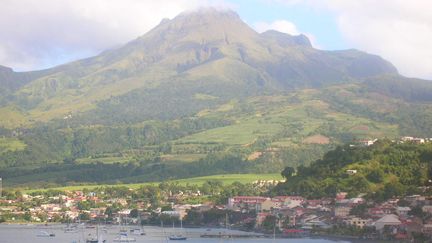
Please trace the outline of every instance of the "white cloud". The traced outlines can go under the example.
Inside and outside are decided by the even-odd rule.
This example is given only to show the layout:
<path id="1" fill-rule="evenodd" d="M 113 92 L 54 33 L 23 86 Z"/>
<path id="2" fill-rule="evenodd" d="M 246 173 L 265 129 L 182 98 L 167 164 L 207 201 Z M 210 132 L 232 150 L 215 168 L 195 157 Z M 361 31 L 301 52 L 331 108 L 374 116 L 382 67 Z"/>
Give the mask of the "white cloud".
<path id="1" fill-rule="evenodd" d="M 276 20 L 270 23 L 264 22 L 258 22 L 254 24 L 254 28 L 260 33 L 264 32 L 268 30 L 274 30 L 292 35 L 299 35 L 300 33 L 297 28 L 295 24 L 289 21 L 285 20 Z"/>
<path id="2" fill-rule="evenodd" d="M 391 61 L 395 64 L 401 73 L 408 76 L 417 76 L 425 78 L 432 78 L 432 15 L 430 12 L 432 9 L 432 1 L 414 1 L 386 0 L 376 1 L 354 1 L 351 5 L 338 1 L 334 1 L 331 6 L 336 11 L 339 13 L 338 22 L 340 29 L 348 41 L 349 41 L 359 48 L 374 53 L 378 54 Z"/>
<path id="3" fill-rule="evenodd" d="M 393 63 L 403 75 L 417 77 L 432 79 L 432 1 L 428 0 L 415 0 L 411 1 L 403 0 L 352 0 L 348 1 L 344 0 L 273 0 L 289 4 L 305 4 L 313 8 L 323 10 L 323 9 L 332 11 L 335 15 L 340 30 L 345 39 L 355 48 L 379 55 Z"/>
<path id="4" fill-rule="evenodd" d="M 93 55 L 101 51 L 127 42 L 143 34 L 159 23 L 163 17 L 172 18 L 184 10 L 196 8 L 205 5 L 225 6 L 224 1 L 175 0 L 177 1 L 165 0 L 152 1 L 148 0 L 18 0 L 2 0 L 0 10 L 0 65 L 5 65 L 20 70 L 30 70 L 36 68 L 46 67 L 86 56 Z"/>

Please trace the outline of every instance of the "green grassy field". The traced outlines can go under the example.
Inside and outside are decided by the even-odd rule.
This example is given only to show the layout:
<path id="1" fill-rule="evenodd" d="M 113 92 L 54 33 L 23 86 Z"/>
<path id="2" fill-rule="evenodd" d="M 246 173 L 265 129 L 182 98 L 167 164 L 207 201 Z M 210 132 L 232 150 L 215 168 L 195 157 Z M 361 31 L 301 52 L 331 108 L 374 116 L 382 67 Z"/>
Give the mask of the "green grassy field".
<path id="1" fill-rule="evenodd" d="M 206 143 L 210 142 L 215 143 L 221 143 L 231 145 L 242 145 L 247 144 L 252 142 L 256 139 L 261 136 L 270 136 L 278 132 L 281 128 L 280 124 L 274 123 L 269 123 L 261 122 L 261 119 L 248 119 L 240 121 L 236 124 L 230 126 L 212 129 L 199 133 L 188 136 L 179 140 L 179 142 L 184 143 Z"/>
<path id="2" fill-rule="evenodd" d="M 171 162 L 176 162 L 178 161 L 187 163 L 196 161 L 206 156 L 206 154 L 166 154 L 161 156 L 162 161 Z"/>
<path id="3" fill-rule="evenodd" d="M 26 148 L 26 144 L 19 140 L 14 138 L 0 138 L 0 154 L 3 153 L 10 151 L 16 151 L 23 150 Z"/>
<path id="4" fill-rule="evenodd" d="M 384 137 L 394 137 L 398 136 L 398 126 L 386 123 L 374 121 L 370 119 L 336 111 L 327 102 L 313 98 L 318 94 L 312 90 L 308 90 L 299 93 L 299 100 L 294 104 L 289 101 L 290 96 L 264 97 L 255 97 L 243 102 L 242 104 L 230 103 L 232 109 L 225 111 L 221 111 L 218 109 L 205 111 L 200 114 L 202 116 L 224 116 L 231 117 L 236 123 L 226 126 L 207 130 L 184 137 L 175 141 L 176 143 L 193 144 L 203 144 L 207 143 L 224 144 L 230 146 L 245 146 L 250 144 L 260 137 L 273 137 L 274 144 L 282 145 L 282 147 L 291 146 L 300 143 L 306 137 L 319 134 L 323 132 L 329 132 L 330 136 L 347 131 L 361 138 Z M 327 127 L 321 127 L 325 124 L 331 124 L 334 128 L 330 133 Z M 253 110 L 242 112 L 242 107 L 253 107 Z"/>
<path id="5" fill-rule="evenodd" d="M 216 180 L 220 181 L 224 184 L 231 184 L 234 182 L 247 183 L 251 183 L 258 180 L 281 180 L 283 179 L 281 175 L 277 173 L 272 174 L 233 174 L 215 175 L 199 177 L 195 177 L 191 178 L 168 181 L 166 182 L 178 183 L 181 185 L 191 184 L 192 185 L 201 185 L 205 182 L 209 180 Z M 24 192 L 29 193 L 37 191 L 56 190 L 68 191 L 81 190 L 85 188 L 90 189 L 90 190 L 98 187 L 107 186 L 125 186 L 129 188 L 135 189 L 141 186 L 146 185 L 153 185 L 161 182 L 149 182 L 147 183 L 121 184 L 107 185 L 108 184 L 94 185 L 84 185 L 74 186 L 60 187 L 45 189 L 40 189 L 24 190 Z"/>
<path id="6" fill-rule="evenodd" d="M 120 163 L 125 163 L 130 161 L 131 159 L 132 158 L 124 157 L 116 157 L 112 156 L 114 157 L 110 157 L 92 158 L 81 158 L 76 160 L 77 163 L 84 163 L 82 164 L 91 163 L 95 163 L 100 162 L 105 164 Z"/>

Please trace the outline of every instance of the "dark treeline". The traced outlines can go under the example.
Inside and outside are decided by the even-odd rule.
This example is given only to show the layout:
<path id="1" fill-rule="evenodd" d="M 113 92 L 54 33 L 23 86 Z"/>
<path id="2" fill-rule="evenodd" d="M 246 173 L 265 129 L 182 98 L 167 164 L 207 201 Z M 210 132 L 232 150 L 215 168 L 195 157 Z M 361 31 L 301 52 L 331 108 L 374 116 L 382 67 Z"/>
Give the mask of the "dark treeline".
<path id="1" fill-rule="evenodd" d="M 256 163 L 249 162 L 235 155 L 228 155 L 209 154 L 208 156 L 196 162 L 188 163 L 173 163 L 167 164 L 162 162 L 158 159 L 138 162 L 108 164 L 98 163 L 83 164 L 69 163 L 50 164 L 36 169 L 10 168 L 0 171 L 0 177 L 4 178 L 4 185 L 25 185 L 33 187 L 38 186 L 49 186 L 70 185 L 76 183 L 128 183 L 165 180 L 170 179 L 175 179 L 216 174 L 252 172 L 256 170 Z"/>
<path id="2" fill-rule="evenodd" d="M 99 154 L 120 152 L 126 150 L 138 148 L 147 145 L 155 145 L 204 130 L 228 125 L 231 121 L 211 118 L 190 118 L 168 122 L 157 122 L 140 125 L 130 126 L 107 127 L 103 126 L 89 127 L 74 129 L 63 128 L 62 125 L 57 123 L 45 125 L 41 125 L 31 129 L 24 129 L 19 131 L 18 138 L 27 145 L 25 150 L 19 151 L 12 151 L 4 153 L 0 156 L 0 167 L 14 167 L 28 165 L 54 163 L 77 158 L 92 156 Z"/>

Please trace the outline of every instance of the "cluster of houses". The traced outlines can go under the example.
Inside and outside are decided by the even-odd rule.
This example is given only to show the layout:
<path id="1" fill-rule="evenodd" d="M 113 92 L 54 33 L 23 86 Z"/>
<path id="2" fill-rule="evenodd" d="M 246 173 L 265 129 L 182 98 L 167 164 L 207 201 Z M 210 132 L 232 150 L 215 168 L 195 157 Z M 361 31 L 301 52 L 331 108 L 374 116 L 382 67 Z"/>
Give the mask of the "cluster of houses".
<path id="1" fill-rule="evenodd" d="M 252 222 L 254 229 L 261 232 L 265 223 L 271 217 L 274 221 L 274 227 L 287 236 L 297 236 L 304 233 L 313 232 L 328 232 L 336 228 L 351 228 L 363 233 L 367 231 L 366 237 L 374 238 L 406 240 L 410 239 L 416 234 L 422 234 L 432 239 L 432 197 L 414 195 L 401 198 L 396 198 L 380 203 L 368 201 L 361 197 L 348 198 L 346 193 L 338 193 L 335 198 L 325 198 L 313 200 L 309 200 L 300 196 L 277 196 L 273 197 L 253 196 L 236 196 L 228 199 L 227 205 L 217 205 L 211 202 L 203 204 L 191 204 L 183 203 L 178 197 L 192 197 L 192 194 L 170 195 L 160 203 L 164 205 L 170 204 L 169 209 L 165 209 L 153 207 L 150 202 L 128 196 L 121 198 L 104 197 L 102 193 L 76 191 L 54 196 L 39 195 L 33 196 L 24 194 L 15 200 L 0 199 L 0 218 L 5 218 L 9 221 L 20 222 L 24 221 L 41 222 L 95 221 L 100 222 L 107 219 L 109 214 L 110 223 L 130 223 L 139 224 L 141 219 L 155 215 L 184 219 L 191 210 L 203 212 L 215 209 L 239 215 L 248 215 L 240 219 L 245 221 L 236 222 L 237 226 L 248 225 Z M 114 205 L 118 209 L 110 213 L 108 209 Z"/>
<path id="2" fill-rule="evenodd" d="M 402 137 L 398 140 L 392 142 L 403 143 L 408 142 L 418 144 L 422 144 L 430 142 L 432 142 L 432 138 L 422 138 L 409 136 L 405 136 L 403 137 Z M 363 146 L 370 146 L 374 144 L 374 143 L 378 141 L 378 139 L 374 138 L 376 139 L 363 139 L 358 141 L 359 144 Z M 356 145 L 352 145 L 350 146 L 354 146 Z"/>
<path id="3" fill-rule="evenodd" d="M 70 221 L 79 219 L 80 215 L 84 213 L 88 216 L 89 219 L 95 219 L 99 217 L 105 217 L 106 207 L 115 203 L 126 207 L 128 203 L 127 203 L 126 199 L 114 199 L 104 201 L 95 195 L 95 193 L 89 193 L 86 195 L 81 191 L 76 191 L 65 195 L 49 196 L 49 197 L 42 195 L 31 196 L 27 194 L 23 194 L 20 198 L 12 200 L 0 199 L 0 217 L 6 217 L 10 221 L 16 221 L 18 222 L 23 220 L 35 222 L 51 222 Z M 96 207 L 85 210 L 79 208 L 79 203 L 83 202 L 91 202 L 95 205 L 105 205 L 102 207 Z M 117 214 L 121 214 L 126 212 L 119 211 Z M 35 203 L 37 205 L 31 205 Z M 30 203 L 31 207 L 28 206 Z"/>
<path id="4" fill-rule="evenodd" d="M 334 198 L 325 198 L 317 200 L 308 200 L 300 196 L 278 196 L 271 198 L 259 196 L 237 196 L 228 199 L 227 205 L 215 205 L 211 203 L 195 205 L 172 203 L 171 209 L 165 211 L 160 208 L 154 209 L 153 212 L 172 217 L 184 218 L 191 209 L 205 211 L 215 208 L 232 211 L 243 214 L 255 215 L 255 228 L 259 230 L 264 221 L 270 216 L 276 218 L 278 230 L 287 234 L 296 234 L 313 230 L 324 230 L 339 227 L 351 227 L 359 229 L 371 229 L 370 233 L 376 237 L 385 237 L 395 239 L 409 239 L 414 233 L 420 233 L 432 237 L 432 197 L 414 195 L 399 199 L 392 199 L 380 204 L 369 202 L 362 198 L 347 198 L 345 193 L 340 193 Z M 54 221 L 62 219 L 78 220 L 83 213 L 88 215 L 87 220 L 107 219 L 107 207 L 114 204 L 121 206 L 121 210 L 117 211 L 112 216 L 115 224 L 126 218 L 131 223 L 138 223 L 136 218 L 131 217 L 130 201 L 120 198 L 103 200 L 91 193 L 84 195 L 80 190 L 66 195 L 61 195 L 50 197 L 24 195 L 18 200 L 0 200 L 0 216 L 12 215 L 11 221 L 27 215 L 27 220 L 37 222 Z M 145 209 L 151 205 L 134 201 L 134 207 L 140 209 L 140 216 L 146 216 Z M 32 201 L 44 201 L 37 206 L 26 208 L 17 205 Z M 86 209 L 80 209 L 79 204 L 86 201 L 93 202 L 92 205 L 104 205 Z M 353 208 L 359 208 L 359 205 L 364 205 L 364 209 L 361 214 L 353 213 Z M 420 215 L 414 215 L 410 212 L 415 208 L 420 209 Z M 404 200 L 404 206 L 400 206 L 400 200 Z M 252 219 L 246 219 L 248 223 Z"/>
<path id="5" fill-rule="evenodd" d="M 271 198 L 251 196 L 241 196 L 229 198 L 227 208 L 231 210 L 240 211 L 245 213 L 252 210 L 256 211 L 256 227 L 259 227 L 267 217 L 272 216 L 278 220 L 277 227 L 286 234 L 304 232 L 312 230 L 324 230 L 336 227 L 352 227 L 358 229 L 369 229 L 369 237 L 405 240 L 411 238 L 413 234 L 420 233 L 432 237 L 432 198 L 416 195 L 406 197 L 402 199 L 393 199 L 380 204 L 371 203 L 362 198 L 346 198 L 346 193 L 339 193 L 336 198 L 329 198 L 317 200 L 308 200 L 299 196 L 279 196 Z M 364 204 L 364 212 L 360 215 L 353 215 L 353 208 L 358 207 Z M 411 215 L 410 212 L 415 207 L 420 208 L 422 217 Z M 399 200 L 403 200 L 408 206 L 398 206 Z"/>

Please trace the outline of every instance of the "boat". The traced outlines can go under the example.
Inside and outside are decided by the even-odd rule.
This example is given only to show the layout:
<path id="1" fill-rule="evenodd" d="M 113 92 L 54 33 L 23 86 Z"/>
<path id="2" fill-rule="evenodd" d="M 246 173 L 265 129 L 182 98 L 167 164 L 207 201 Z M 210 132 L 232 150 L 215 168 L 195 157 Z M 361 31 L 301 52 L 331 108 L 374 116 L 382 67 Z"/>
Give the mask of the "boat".
<path id="1" fill-rule="evenodd" d="M 64 228 L 64 233 L 78 233 L 78 227 L 75 225 L 69 225 Z"/>
<path id="2" fill-rule="evenodd" d="M 86 243 L 104 243 L 107 241 L 105 240 L 94 238 L 88 238 L 90 239 L 86 239 Z"/>
<path id="3" fill-rule="evenodd" d="M 169 236 L 169 240 L 187 240 L 187 237 L 180 234 L 181 235 L 173 235 Z"/>
<path id="4" fill-rule="evenodd" d="M 55 237 L 55 234 L 54 233 L 50 233 L 46 231 L 40 231 L 37 235 L 37 237 Z"/>
<path id="5" fill-rule="evenodd" d="M 132 237 L 128 237 L 127 233 L 121 232 L 118 237 L 117 237 L 112 241 L 117 242 L 135 242 L 136 240 L 136 239 Z"/>
<path id="6" fill-rule="evenodd" d="M 106 241 L 107 240 L 103 240 L 101 235 L 97 234 L 96 236 L 91 236 L 91 234 L 89 234 L 89 236 L 86 240 L 85 242 L 88 243 L 105 243 Z"/>
<path id="7" fill-rule="evenodd" d="M 146 235 L 146 234 L 142 228 L 134 228 L 136 229 L 131 229 L 130 232 L 132 235 Z"/>
<path id="8" fill-rule="evenodd" d="M 168 237 L 169 240 L 187 240 L 187 237 L 181 234 L 181 233 L 179 234 L 173 234 Z M 182 226 L 182 220 L 180 220 L 181 228 L 182 229 L 183 229 Z M 173 223 L 173 229 L 174 227 L 174 221 Z"/>
<path id="9" fill-rule="evenodd" d="M 85 242 L 88 243 L 105 243 L 106 241 L 107 240 L 103 240 L 102 235 L 99 234 L 99 227 L 96 227 L 96 236 L 92 236 L 90 233 L 89 236 L 86 240 Z"/>

